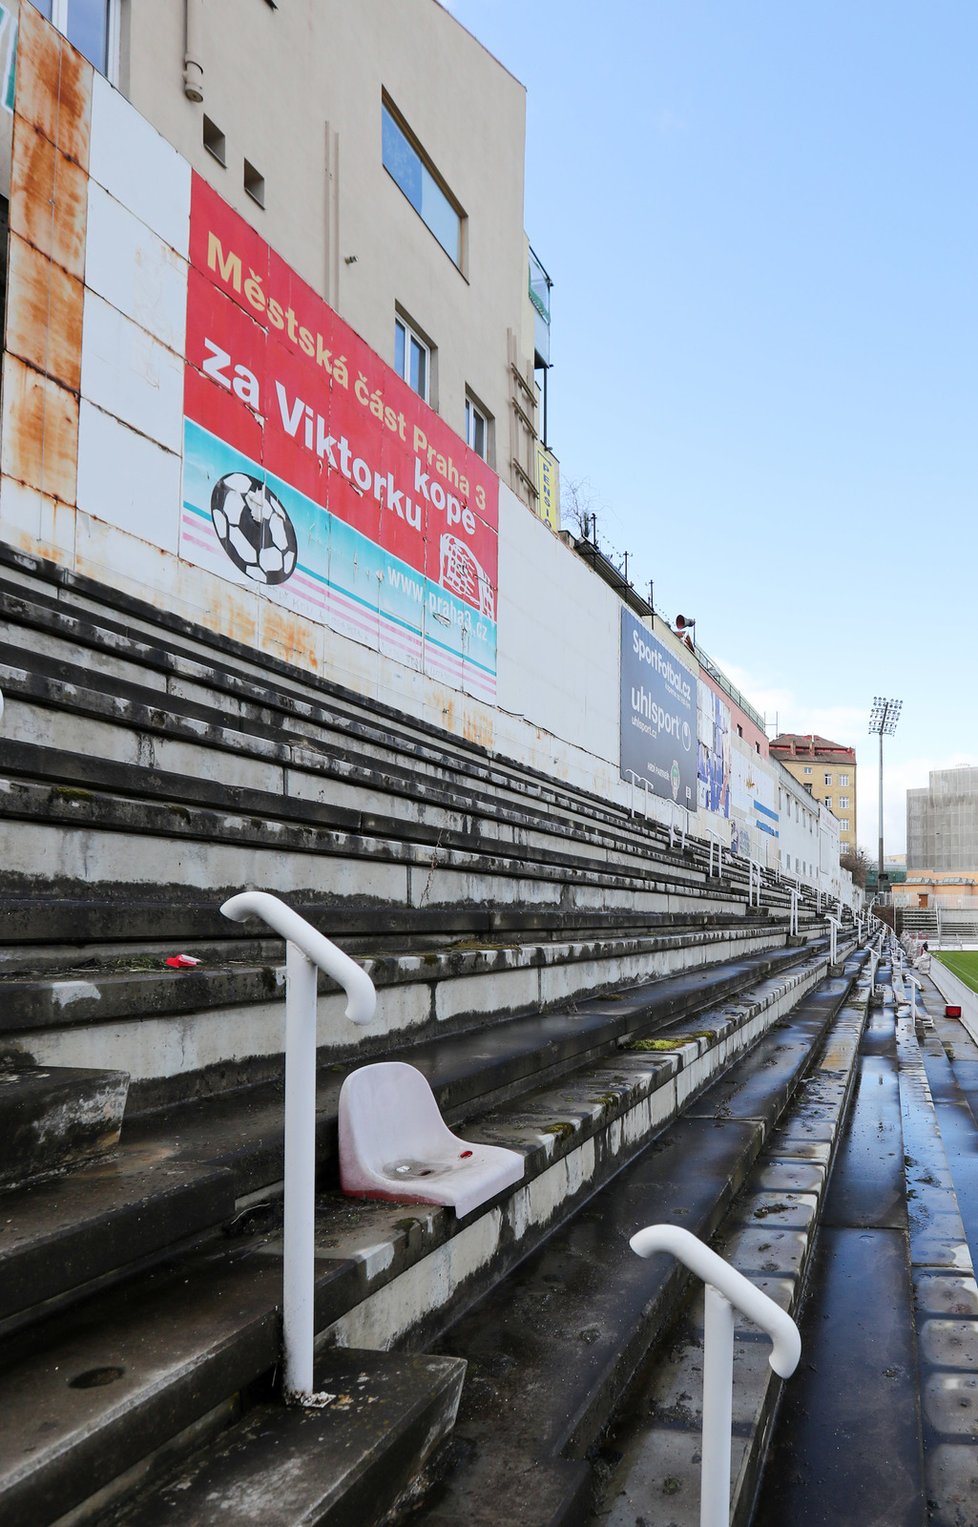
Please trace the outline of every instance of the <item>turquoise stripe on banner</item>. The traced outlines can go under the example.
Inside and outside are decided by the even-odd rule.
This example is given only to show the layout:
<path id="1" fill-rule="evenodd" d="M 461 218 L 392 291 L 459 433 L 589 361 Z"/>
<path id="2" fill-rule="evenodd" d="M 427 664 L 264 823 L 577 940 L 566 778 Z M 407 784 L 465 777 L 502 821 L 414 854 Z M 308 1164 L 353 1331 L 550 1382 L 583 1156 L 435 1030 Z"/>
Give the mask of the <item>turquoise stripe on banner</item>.
<path id="1" fill-rule="evenodd" d="M 778 839 L 780 835 L 778 831 L 770 827 L 765 823 L 761 821 L 757 821 L 755 824 L 758 830 Z"/>
<path id="2" fill-rule="evenodd" d="M 753 806 L 755 810 L 775 821 L 779 821 L 779 813 L 765 806 L 757 800 L 753 800 Z"/>

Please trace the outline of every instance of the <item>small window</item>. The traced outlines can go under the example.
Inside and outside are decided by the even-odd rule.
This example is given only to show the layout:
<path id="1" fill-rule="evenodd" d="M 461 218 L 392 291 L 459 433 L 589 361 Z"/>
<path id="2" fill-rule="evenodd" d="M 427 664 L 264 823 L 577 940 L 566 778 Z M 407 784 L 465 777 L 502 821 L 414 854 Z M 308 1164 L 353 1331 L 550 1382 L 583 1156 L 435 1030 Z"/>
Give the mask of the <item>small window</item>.
<path id="1" fill-rule="evenodd" d="M 490 430 L 488 417 L 468 395 L 465 400 L 465 437 L 467 445 L 480 457 L 485 461 L 489 461 L 489 440 Z"/>
<path id="2" fill-rule="evenodd" d="M 850 824 L 848 819 L 844 818 L 840 820 L 840 827 L 841 831 L 848 832 Z"/>
<path id="3" fill-rule="evenodd" d="M 245 192 L 263 209 L 265 205 L 265 179 L 246 158 L 244 164 L 244 177 L 243 181 Z"/>
<path id="4" fill-rule="evenodd" d="M 848 809 L 850 805 L 850 798 L 847 796 L 841 796 L 838 802 L 840 809 Z"/>
<path id="5" fill-rule="evenodd" d="M 839 784 L 842 786 L 848 786 L 850 782 L 849 774 L 844 773 L 839 775 Z"/>
<path id="6" fill-rule="evenodd" d="M 403 122 L 396 115 L 386 100 L 382 105 L 382 164 L 457 267 L 462 269 L 462 212 L 454 203 Z"/>
<path id="7" fill-rule="evenodd" d="M 831 786 L 833 782 L 833 777 L 831 772 L 825 772 L 824 777 L 824 784 L 827 786 Z"/>
<path id="8" fill-rule="evenodd" d="M 98 71 L 113 80 L 117 72 L 118 38 L 118 0 L 34 0 L 36 7 Z"/>
<path id="9" fill-rule="evenodd" d="M 418 336 L 405 319 L 399 316 L 395 320 L 394 355 L 394 369 L 425 401 L 429 401 L 430 371 L 430 347 Z"/>
<path id="10" fill-rule="evenodd" d="M 813 771 L 811 766 L 804 766 L 803 771 L 804 775 L 808 776 L 812 775 Z"/>
<path id="11" fill-rule="evenodd" d="M 227 160 L 226 153 L 226 136 L 220 129 L 208 116 L 204 115 L 202 121 L 202 136 L 203 146 L 221 165 L 226 167 Z"/>

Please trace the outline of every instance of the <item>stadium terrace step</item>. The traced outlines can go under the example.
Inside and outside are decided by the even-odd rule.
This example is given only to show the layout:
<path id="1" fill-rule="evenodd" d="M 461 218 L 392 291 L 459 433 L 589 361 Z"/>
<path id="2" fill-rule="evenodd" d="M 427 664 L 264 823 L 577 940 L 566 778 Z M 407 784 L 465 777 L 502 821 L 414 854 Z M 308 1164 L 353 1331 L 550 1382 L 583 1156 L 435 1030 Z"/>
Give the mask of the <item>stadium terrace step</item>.
<path id="1" fill-rule="evenodd" d="M 296 1527 L 297 1522 L 313 1527 L 361 1527 L 410 1502 L 428 1458 L 451 1430 L 463 1382 L 465 1363 L 453 1359 L 336 1349 L 320 1357 L 316 1383 L 330 1396 L 323 1410 L 291 1410 L 269 1404 L 256 1406 L 211 1449 L 204 1449 L 162 1489 L 103 1517 L 103 1527 L 157 1527 L 170 1521 L 177 1527 L 214 1527 L 216 1499 L 233 1509 L 236 1527 Z"/>
<path id="2" fill-rule="evenodd" d="M 0 1160 L 0 1188 L 31 1181 L 109 1151 L 119 1140 L 129 1081 L 126 1072 L 57 1067 L 48 1068 L 26 1065 L 10 1065 L 0 1071 L 0 1138 L 4 1142 Z"/>
<path id="3" fill-rule="evenodd" d="M 594 1191 L 715 1076 L 766 1033 L 789 1070 L 800 1058 L 794 1009 L 826 969 L 824 954 L 796 970 L 771 974 L 728 1004 L 702 1012 L 693 1033 L 685 1020 L 654 1041 L 655 1049 L 620 1052 L 477 1119 L 467 1132 L 524 1153 L 527 1180 L 463 1221 L 433 1207 L 377 1204 L 321 1194 L 317 1241 L 317 1326 L 326 1345 L 387 1347 L 396 1340 L 418 1345 L 439 1329 L 453 1308 L 496 1279 Z M 85 1303 L 10 1334 L 0 1351 L 0 1406 L 18 1409 L 18 1425 L 0 1441 L 0 1497 L 16 1519 L 47 1523 L 122 1478 L 126 1486 L 164 1442 L 185 1432 L 190 1446 L 212 1412 L 226 1417 L 231 1398 L 267 1381 L 278 1355 L 279 1250 L 273 1234 L 256 1232 L 246 1213 L 240 1235 L 212 1237 L 158 1269 L 92 1294 Z M 731 1118 L 739 1112 L 736 1064 L 722 1083 Z M 761 1067 L 771 1099 L 785 1088 L 784 1067 Z M 620 1038 L 627 1032 L 616 1013 L 613 1024 Z M 215 1209 L 224 1185 L 214 1180 Z"/>
<path id="4" fill-rule="evenodd" d="M 6 1216 L 16 1228 L 0 1243 L 0 1320 L 21 1316 L 36 1300 L 65 1299 L 97 1280 L 126 1273 L 173 1242 L 218 1232 L 222 1226 L 240 1236 L 255 1217 L 248 1209 L 235 1224 L 234 1203 L 266 1193 L 276 1207 L 282 1171 L 282 1096 L 280 1079 L 265 1087 L 235 1090 L 127 1120 L 123 1141 L 109 1162 L 5 1197 Z M 420 1068 L 431 1082 L 442 1112 L 453 1125 L 472 1118 L 497 1099 L 529 1093 L 551 1078 L 617 1054 L 619 1046 L 636 1043 L 692 1025 L 705 1032 L 679 1060 L 680 1070 L 703 1049 L 718 1046 L 711 1064 L 718 1065 L 758 999 L 751 991 L 766 987 L 787 1003 L 825 972 L 825 953 L 779 952 L 668 979 L 548 1015 L 533 1014 L 492 1027 L 448 1034 L 396 1053 Z M 322 1182 L 336 1181 L 337 1096 L 350 1064 L 321 1073 L 317 1103 L 317 1156 Z M 548 1166 L 557 1138 L 546 1133 L 556 1106 L 561 1134 L 575 1135 L 559 1105 L 551 1103 L 550 1115 L 540 1121 L 547 1147 L 537 1166 Z M 598 1089 L 612 1105 L 617 1091 L 605 1081 Z M 541 1149 L 539 1141 L 521 1140 L 522 1150 Z"/>
<path id="5" fill-rule="evenodd" d="M 922 1023 L 916 1034 L 897 974 L 864 1040 L 859 1089 L 849 1132 L 827 1200 L 823 1241 L 818 1251 L 802 1329 L 809 1356 L 786 1395 L 756 1516 L 759 1527 L 775 1527 L 787 1519 L 803 1527 L 828 1519 L 856 1527 L 872 1518 L 899 1527 L 923 1521 L 954 1527 L 974 1519 L 974 1395 L 978 1381 L 978 1293 L 953 1181 L 957 1158 L 945 1150 L 940 1117 L 927 1082 Z M 926 981 L 924 1003 L 937 1006 L 939 995 Z M 890 971 L 881 965 L 879 980 L 887 984 Z"/>
<path id="6" fill-rule="evenodd" d="M 0 977 L 4 997 L 0 1041 L 10 1053 L 39 1063 L 124 1064 L 131 1074 L 130 1110 L 221 1086 L 254 1084 L 280 1075 L 283 1040 L 284 947 L 280 941 L 258 945 L 261 963 L 239 962 L 236 946 L 194 946 L 203 963 L 186 971 L 167 968 L 161 948 L 116 957 L 107 969 L 94 963 L 31 978 L 9 973 Z M 645 937 L 482 943 L 472 939 L 445 949 L 429 947 L 407 953 L 375 954 L 364 962 L 381 995 L 377 1017 L 368 1030 L 354 1030 L 342 1017 L 345 1004 L 333 982 L 320 977 L 320 1050 L 322 1060 L 376 1055 L 394 1043 L 410 1043 L 522 1014 L 549 1011 L 630 982 L 643 983 L 744 958 L 797 959 L 777 929 L 741 921 L 714 928 L 684 925 Z M 234 1009 L 233 1050 L 229 1055 L 221 1021 Z"/>
<path id="7" fill-rule="evenodd" d="M 713 1239 L 715 1250 L 798 1320 L 826 1194 L 856 1081 L 858 1049 L 866 1020 L 869 989 L 864 971 L 858 988 L 835 1021 L 821 1055 L 767 1143 Z M 702 1286 L 694 1287 L 678 1320 L 644 1365 L 597 1454 L 595 1501 L 589 1517 L 613 1527 L 630 1527 L 665 1510 L 676 1527 L 696 1527 L 699 1521 L 703 1378 L 703 1295 Z M 734 1351 L 731 1520 L 747 1522 L 783 1385 L 768 1365 L 769 1342 L 753 1327 L 738 1319 Z"/>
<path id="8" fill-rule="evenodd" d="M 845 1008 L 857 961 L 845 976 L 830 978 L 765 1035 L 752 1052 L 704 1090 L 686 1111 L 498 1286 L 450 1328 L 436 1350 L 468 1358 L 469 1368 L 455 1435 L 456 1466 L 419 1520 L 426 1524 L 472 1523 L 474 1527 L 527 1527 L 580 1521 L 580 1468 L 590 1456 L 653 1343 L 660 1339 L 676 1312 L 686 1280 L 678 1266 L 661 1259 L 645 1264 L 627 1246 L 630 1235 L 647 1223 L 674 1222 L 709 1240 L 744 1182 L 785 1107 L 811 1069 L 836 1021 L 852 1025 Z M 548 1505 L 551 1515 L 542 1517 L 534 1483 L 540 1463 L 568 1467 L 566 1499 Z"/>
<path id="9" fill-rule="evenodd" d="M 706 850 L 690 839 L 686 855 L 670 848 L 666 827 L 525 767 L 487 754 L 485 750 L 269 659 L 259 666 L 244 648 L 22 556 L 3 554 L 16 572 L 0 579 L 0 611 L 8 636 L 4 683 L 12 708 L 10 768 L 22 778 L 76 793 L 67 809 L 82 812 L 85 790 L 151 798 L 166 795 L 173 824 L 175 806 L 236 810 L 249 817 L 280 817 L 268 827 L 280 831 L 294 821 L 382 840 L 393 835 L 452 849 L 476 838 L 556 853 L 562 839 L 575 858 L 661 860 L 674 877 L 702 876 Z M 716 887 L 746 889 L 747 865 L 728 860 Z M 769 904 L 787 906 L 787 890 L 774 883 L 764 888 Z M 56 599 L 43 588 L 46 574 L 57 587 Z M 21 792 L 18 805 L 29 812 L 32 799 Z M 23 586 L 26 571 L 33 572 L 33 586 Z M 126 802 L 115 805 L 117 825 Z M 155 831 L 167 831 L 164 813 Z"/>

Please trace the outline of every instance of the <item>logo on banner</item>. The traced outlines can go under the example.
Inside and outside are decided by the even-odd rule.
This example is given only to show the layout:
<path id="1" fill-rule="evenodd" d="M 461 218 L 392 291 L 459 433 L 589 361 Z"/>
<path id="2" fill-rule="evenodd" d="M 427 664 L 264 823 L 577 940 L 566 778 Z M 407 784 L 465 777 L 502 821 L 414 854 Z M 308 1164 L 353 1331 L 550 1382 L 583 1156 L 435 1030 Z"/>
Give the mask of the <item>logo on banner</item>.
<path id="1" fill-rule="evenodd" d="M 218 478 L 211 496 L 211 517 L 219 543 L 234 565 L 256 583 L 267 585 L 281 584 L 289 578 L 295 569 L 297 560 L 297 536 L 291 520 L 282 505 L 261 480 L 245 473 L 233 472 Z"/>

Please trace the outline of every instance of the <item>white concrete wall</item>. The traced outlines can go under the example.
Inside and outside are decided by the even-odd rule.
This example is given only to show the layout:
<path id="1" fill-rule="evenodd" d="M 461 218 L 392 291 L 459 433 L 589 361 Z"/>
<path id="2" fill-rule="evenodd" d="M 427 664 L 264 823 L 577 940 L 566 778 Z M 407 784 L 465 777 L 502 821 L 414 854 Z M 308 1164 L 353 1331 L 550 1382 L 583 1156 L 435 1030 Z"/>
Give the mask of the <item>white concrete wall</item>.
<path id="1" fill-rule="evenodd" d="M 40 389 L 49 381 L 25 353 L 5 354 L 0 536 L 11 545 L 45 555 L 131 595 L 425 721 L 613 801 L 631 803 L 634 789 L 620 779 L 620 604 L 616 595 L 504 486 L 499 487 L 498 699 L 493 705 L 272 600 L 261 588 L 219 577 L 178 557 L 191 166 L 125 99 L 89 70 L 90 114 L 79 106 L 76 136 L 87 143 L 84 189 L 73 214 L 84 255 L 76 438 L 66 428 L 56 494 L 49 495 L 37 457 L 37 421 L 24 376 Z M 807 883 L 838 884 L 837 843 L 832 871 L 831 824 L 820 824 L 809 797 L 781 770 L 783 795 L 793 803 L 780 840 L 765 837 L 759 858 L 775 864 L 775 841 Z M 727 844 L 739 811 L 745 821 L 754 798 L 779 809 L 775 774 L 754 744 L 735 738 L 731 820 L 694 812 L 692 828 L 701 836 L 711 824 Z M 44 51 L 62 47 L 33 11 L 22 25 L 25 98 L 41 100 L 57 75 Z M 31 195 L 46 209 L 45 189 L 23 183 L 12 203 L 12 227 L 30 231 Z M 654 635 L 691 668 L 696 658 L 657 620 Z M 673 814 L 670 802 L 636 796 L 635 806 L 666 822 Z M 41 61 L 31 80 L 28 59 L 36 55 Z M 62 257 L 56 249 L 47 262 L 53 270 Z M 11 288 L 11 312 L 21 294 Z"/>

